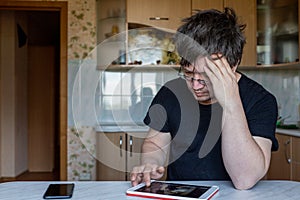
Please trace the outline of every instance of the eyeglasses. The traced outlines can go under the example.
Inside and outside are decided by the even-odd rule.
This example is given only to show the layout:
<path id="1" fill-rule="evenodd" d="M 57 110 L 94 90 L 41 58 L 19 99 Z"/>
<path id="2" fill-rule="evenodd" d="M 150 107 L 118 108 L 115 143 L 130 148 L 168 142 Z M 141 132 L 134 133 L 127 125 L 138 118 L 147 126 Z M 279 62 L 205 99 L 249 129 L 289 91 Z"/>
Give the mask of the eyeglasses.
<path id="1" fill-rule="evenodd" d="M 208 85 L 207 84 L 205 80 L 200 79 L 196 79 L 194 78 L 195 74 L 194 72 L 186 71 L 181 68 L 183 67 L 180 67 L 178 74 L 178 76 L 188 81 L 192 82 L 196 81 L 200 84 L 204 86 Z"/>

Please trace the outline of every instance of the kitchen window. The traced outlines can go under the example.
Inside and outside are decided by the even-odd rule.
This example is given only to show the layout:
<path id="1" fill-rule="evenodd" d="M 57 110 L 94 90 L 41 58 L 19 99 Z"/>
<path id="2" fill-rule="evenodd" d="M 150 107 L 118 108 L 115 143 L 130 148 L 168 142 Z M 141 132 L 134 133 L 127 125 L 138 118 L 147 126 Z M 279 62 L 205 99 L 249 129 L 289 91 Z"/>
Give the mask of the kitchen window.
<path id="1" fill-rule="evenodd" d="M 177 71 L 173 69 L 169 69 L 163 68 L 159 70 L 137 70 L 133 69 L 125 72 L 105 71 L 101 72 L 101 76 L 98 88 L 98 107 L 99 105 L 97 116 L 100 124 L 137 124 L 139 125 L 143 123 L 143 119 L 154 96 L 165 82 L 177 77 Z"/>

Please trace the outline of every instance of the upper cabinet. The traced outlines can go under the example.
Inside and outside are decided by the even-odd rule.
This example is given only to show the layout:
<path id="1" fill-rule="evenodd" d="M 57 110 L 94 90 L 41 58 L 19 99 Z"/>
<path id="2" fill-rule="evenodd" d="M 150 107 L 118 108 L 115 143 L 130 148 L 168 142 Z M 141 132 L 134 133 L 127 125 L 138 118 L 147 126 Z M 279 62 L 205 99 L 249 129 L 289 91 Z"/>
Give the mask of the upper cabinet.
<path id="1" fill-rule="evenodd" d="M 148 26 L 170 29 L 175 31 L 180 25 L 182 19 L 191 16 L 191 5 L 190 1 L 184 0 L 127 0 L 127 22 L 130 23 L 142 24 Z"/>
<path id="2" fill-rule="evenodd" d="M 256 0 L 248 0 L 246 5 L 244 1 L 238 0 L 224 0 L 224 7 L 229 7 L 233 8 L 236 12 L 236 13 L 240 20 L 240 22 L 246 24 L 246 27 L 244 31 L 246 39 L 246 43 L 245 45 L 241 63 L 240 66 L 243 67 L 256 66 L 256 56 L 257 58 L 256 49 Z"/>
<path id="3" fill-rule="evenodd" d="M 195 10 L 212 9 L 223 10 L 224 6 L 224 4 L 223 0 L 212 0 L 214 1 L 210 0 L 192 0 L 192 9 Z"/>
<path id="4" fill-rule="evenodd" d="M 298 16 L 299 5 L 298 0 L 248 0 L 246 5 L 242 0 L 136 0 L 97 0 L 97 30 L 98 42 L 102 43 L 101 47 L 98 51 L 98 57 L 102 65 L 113 64 L 130 65 L 143 63 L 141 64 L 161 65 L 177 62 L 178 56 L 175 51 L 169 34 L 165 34 L 160 31 L 165 31 L 173 34 L 181 24 L 183 19 L 190 16 L 195 10 L 210 9 L 212 8 L 222 10 L 226 7 L 230 7 L 235 10 L 240 22 L 246 24 L 244 32 L 246 37 L 246 41 L 240 67 L 271 67 L 299 67 L 299 33 L 298 29 L 299 21 L 299 14 Z M 148 41 L 156 41 L 156 44 L 148 44 L 151 46 L 145 46 Z M 141 51 L 141 47 L 148 48 L 148 51 Z M 149 52 L 149 49 L 156 49 L 156 52 Z M 146 60 L 146 55 L 150 55 L 151 59 Z M 168 44 L 163 46 L 154 46 L 157 44 Z M 148 28 L 147 30 L 140 29 L 141 27 Z M 157 51 L 157 49 L 163 49 L 163 51 Z"/>
<path id="5" fill-rule="evenodd" d="M 294 63 L 299 61 L 299 50 L 298 11 L 298 0 L 257 0 L 257 65 L 273 65 L 287 63 Z"/>
<path id="6" fill-rule="evenodd" d="M 96 0 L 97 28 L 97 65 L 103 67 L 109 66 L 111 64 L 125 64 L 125 59 L 123 54 L 126 50 L 126 1 L 124 0 Z"/>
<path id="7" fill-rule="evenodd" d="M 298 30 L 299 18 L 298 14 L 299 6 L 298 0 L 249 0 L 245 6 L 244 1 L 236 0 L 219 0 L 215 1 L 203 0 L 192 0 L 192 9 L 199 9 L 214 8 L 222 10 L 225 7 L 230 7 L 234 9 L 241 22 L 246 24 L 245 34 L 246 38 L 246 46 L 245 44 L 242 60 L 240 66 L 243 67 L 265 67 L 267 66 L 278 67 L 299 66 L 299 32 Z"/>
<path id="8" fill-rule="evenodd" d="M 241 22 L 246 24 L 245 35 L 247 40 L 247 44 L 245 45 L 242 60 L 240 65 L 241 67 L 246 66 L 256 66 L 256 0 L 248 0 L 246 5 L 244 1 L 238 0 L 218 0 L 214 1 L 208 0 L 192 0 L 192 8 L 193 10 L 198 9 L 208 9 L 215 8 L 213 9 L 223 10 L 225 6 L 226 7 L 230 7 L 234 9 Z"/>
<path id="9" fill-rule="evenodd" d="M 99 43 L 117 34 L 125 31 L 126 29 L 126 5 L 125 0 L 97 0 L 97 7 L 96 5 L 97 11 L 97 39 L 98 43 Z"/>

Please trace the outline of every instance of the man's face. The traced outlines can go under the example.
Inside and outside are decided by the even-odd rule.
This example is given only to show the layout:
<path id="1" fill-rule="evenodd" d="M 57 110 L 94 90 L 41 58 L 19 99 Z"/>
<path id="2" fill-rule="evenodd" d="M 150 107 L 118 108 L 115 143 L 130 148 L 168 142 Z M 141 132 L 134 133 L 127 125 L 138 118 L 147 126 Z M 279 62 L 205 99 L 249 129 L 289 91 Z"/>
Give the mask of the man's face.
<path id="1" fill-rule="evenodd" d="M 217 100 L 215 100 L 211 84 L 209 80 L 209 79 L 204 72 L 204 67 L 206 66 L 206 62 L 204 57 L 202 58 L 198 58 L 196 62 L 191 65 L 183 67 L 182 71 L 185 77 L 187 85 L 189 89 L 192 93 L 195 98 L 199 103 L 207 105 L 213 103 Z"/>

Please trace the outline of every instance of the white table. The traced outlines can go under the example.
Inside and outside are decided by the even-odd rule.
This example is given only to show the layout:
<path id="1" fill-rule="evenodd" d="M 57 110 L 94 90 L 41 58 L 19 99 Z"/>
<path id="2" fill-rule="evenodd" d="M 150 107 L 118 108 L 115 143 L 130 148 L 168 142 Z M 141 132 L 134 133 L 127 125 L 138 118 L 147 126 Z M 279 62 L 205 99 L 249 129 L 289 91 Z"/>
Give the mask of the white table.
<path id="1" fill-rule="evenodd" d="M 220 189 L 219 193 L 212 199 L 239 200 L 285 200 L 289 199 L 300 200 L 300 182 L 288 181 L 260 181 L 255 187 L 250 190 L 246 190 L 240 191 L 233 188 L 231 182 L 223 181 L 190 181 L 185 183 L 208 185 L 218 185 Z M 74 182 L 75 186 L 72 200 L 121 200 L 125 199 L 130 200 L 140 200 L 145 198 L 132 197 L 126 196 L 125 192 L 130 186 L 130 182 L 115 182 L 109 181 L 83 182 Z M 41 200 L 44 192 L 50 183 L 58 183 L 58 182 L 8 182 L 0 184 L 0 200 Z M 60 184 L 65 182 L 59 182 Z"/>

